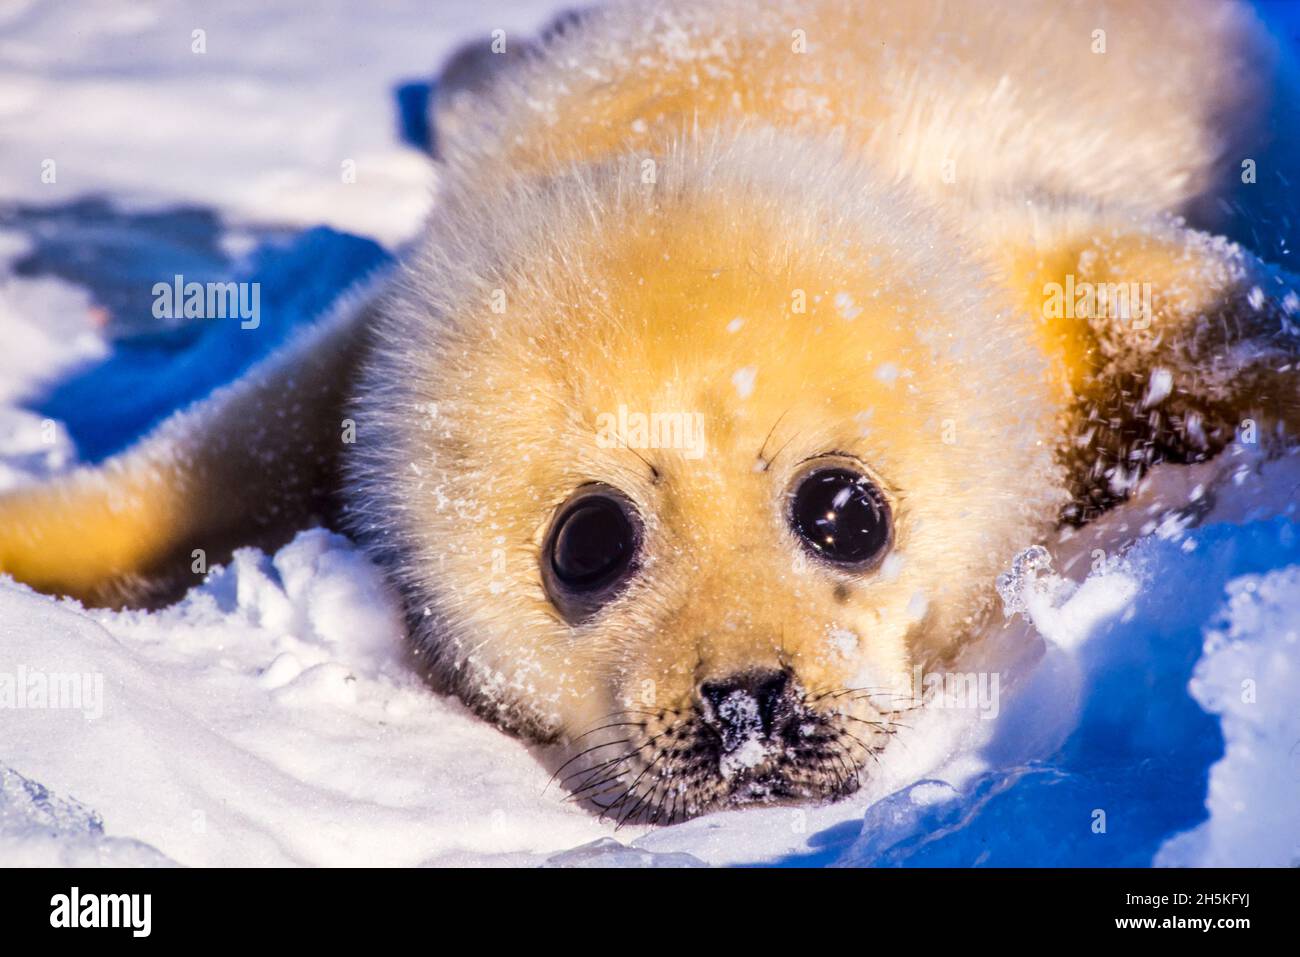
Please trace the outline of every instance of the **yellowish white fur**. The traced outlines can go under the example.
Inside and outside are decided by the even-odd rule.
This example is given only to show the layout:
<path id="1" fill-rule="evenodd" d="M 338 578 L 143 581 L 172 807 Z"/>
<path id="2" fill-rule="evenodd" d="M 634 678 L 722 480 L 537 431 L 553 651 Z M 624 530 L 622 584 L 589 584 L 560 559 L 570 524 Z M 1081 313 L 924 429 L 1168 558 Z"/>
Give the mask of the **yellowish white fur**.
<path id="1" fill-rule="evenodd" d="M 464 694 L 519 712 L 519 701 L 499 687 L 529 687 L 526 718 L 551 734 L 614 710 L 654 681 L 656 701 L 688 700 L 701 673 L 774 664 L 784 643 L 811 687 L 888 682 L 908 668 L 905 637 L 925 617 L 933 630 L 955 638 L 986 596 L 959 583 L 989 580 L 1061 497 L 1051 458 L 1054 409 L 1044 362 L 1016 315 L 998 309 L 989 278 L 970 266 L 939 260 L 929 250 L 953 243 L 934 219 L 880 188 L 833 148 L 806 150 L 806 141 L 768 132 L 691 141 L 666 156 L 654 189 L 641 189 L 639 163 L 608 164 L 490 195 L 450 194 L 433 221 L 430 240 L 391 289 L 387 323 L 359 392 L 358 421 L 365 423 L 352 483 L 369 534 L 400 555 L 394 565 L 440 625 L 436 652 L 452 661 Z M 795 466 L 828 450 L 856 454 L 899 492 L 896 563 L 876 580 L 843 579 L 855 599 L 841 607 L 832 596 L 840 577 L 803 560 L 782 511 Z M 557 616 L 536 577 L 540 542 L 555 510 L 580 484 L 602 481 L 630 495 L 649 521 L 644 574 L 595 623 L 575 631 Z M 619 408 L 702 412 L 709 452 L 697 461 L 680 450 L 600 448 L 596 418 Z M 861 654 L 847 663 L 826 652 L 835 628 L 859 635 Z M 918 321 L 938 304 L 982 320 L 949 329 Z M 589 243 L 593 222 L 619 224 L 600 244 Z M 734 381 L 741 370 L 754 370 L 753 392 L 744 397 Z M 495 289 L 505 289 L 505 312 L 491 311 Z M 547 263 L 547 269 L 517 275 L 518 263 Z M 807 311 L 791 311 L 802 293 Z"/>

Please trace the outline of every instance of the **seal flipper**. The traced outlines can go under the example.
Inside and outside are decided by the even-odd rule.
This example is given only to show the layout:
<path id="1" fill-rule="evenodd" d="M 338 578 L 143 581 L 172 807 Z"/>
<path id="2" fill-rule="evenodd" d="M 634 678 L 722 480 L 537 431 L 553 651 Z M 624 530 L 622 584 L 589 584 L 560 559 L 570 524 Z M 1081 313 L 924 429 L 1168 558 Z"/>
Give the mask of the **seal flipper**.
<path id="1" fill-rule="evenodd" d="M 1130 316 L 1096 315 L 1090 324 L 1103 360 L 1075 407 L 1063 457 L 1070 468 L 1073 502 L 1061 518 L 1079 524 L 1126 497 L 1150 467 L 1161 462 L 1185 464 L 1211 459 L 1235 440 L 1277 446 L 1294 444 L 1300 437 L 1300 331 L 1296 282 L 1228 241 L 1190 230 L 1155 231 L 1099 242 L 1086 274 L 1096 287 L 1125 287 L 1146 304 Z"/>
<path id="2" fill-rule="evenodd" d="M 1059 456 L 1068 473 L 1072 500 L 1060 518 L 1078 525 L 1125 499 L 1150 467 L 1160 462 L 1191 463 L 1211 458 L 1235 440 L 1291 446 L 1300 436 L 1300 283 L 1225 239 L 1185 228 L 1177 220 L 1135 221 L 1115 215 L 1082 216 L 1075 210 L 1038 220 L 1026 232 L 1034 241 L 1004 247 L 1003 263 L 1041 319 L 1045 345 L 1063 377 L 1067 416 Z"/>
<path id="3" fill-rule="evenodd" d="M 339 505 L 339 455 L 356 428 L 345 419 L 351 383 L 365 346 L 376 285 L 372 282 L 342 299 L 326 317 L 307 328 L 235 381 L 173 416 L 131 448 L 95 468 L 81 468 L 46 483 L 21 487 L 0 496 L 0 570 L 43 591 L 74 597 L 91 606 L 157 607 L 176 599 L 239 546 L 278 547 L 304 526 L 334 520 Z"/>

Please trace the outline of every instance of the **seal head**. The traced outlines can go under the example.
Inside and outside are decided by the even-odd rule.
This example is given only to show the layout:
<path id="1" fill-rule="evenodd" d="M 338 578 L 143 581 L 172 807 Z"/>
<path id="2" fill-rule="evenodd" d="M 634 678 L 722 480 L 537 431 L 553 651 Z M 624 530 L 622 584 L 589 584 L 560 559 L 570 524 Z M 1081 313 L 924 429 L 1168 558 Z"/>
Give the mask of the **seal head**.
<path id="1" fill-rule="evenodd" d="M 368 423 L 351 474 L 359 532 L 395 571 L 432 670 L 483 714 L 530 736 L 562 743 L 569 786 L 626 819 L 670 820 L 726 803 L 843 794 L 893 731 L 917 655 L 939 657 L 985 608 L 988 583 L 1058 494 L 1048 437 L 1053 411 L 1040 357 L 1015 314 L 995 307 L 987 279 L 945 232 L 832 147 L 763 132 L 680 142 L 663 157 L 649 186 L 637 156 L 540 181 L 522 181 L 490 202 L 459 203 L 450 187 L 429 244 L 397 284 L 361 389 L 357 420 Z"/>

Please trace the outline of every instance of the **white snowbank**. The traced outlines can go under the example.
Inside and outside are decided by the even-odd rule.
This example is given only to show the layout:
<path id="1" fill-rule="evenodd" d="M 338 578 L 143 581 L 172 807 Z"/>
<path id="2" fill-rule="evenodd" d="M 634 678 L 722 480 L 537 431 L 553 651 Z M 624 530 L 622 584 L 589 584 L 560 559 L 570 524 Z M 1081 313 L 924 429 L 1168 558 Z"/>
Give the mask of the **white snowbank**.
<path id="1" fill-rule="evenodd" d="M 7 348 L 0 349 L 0 491 L 24 479 L 51 474 L 67 467 L 75 460 L 75 449 L 61 425 L 15 405 L 37 386 L 56 380 L 61 373 L 107 354 L 107 346 L 90 321 L 91 305 L 86 292 L 53 278 L 20 278 L 9 275 L 8 264 L 26 252 L 29 243 L 18 234 L 0 229 L 0 325 Z"/>
<path id="2" fill-rule="evenodd" d="M 271 559 L 247 550 L 178 605 L 156 614 L 85 611 L 8 583 L 0 584 L 0 671 L 53 687 L 57 676 L 78 676 L 82 697 L 6 709 L 0 762 L 99 811 L 108 835 L 131 835 L 183 864 L 404 864 L 527 860 L 603 837 L 611 831 L 554 792 L 542 797 L 549 776 L 525 748 L 424 686 L 407 654 L 394 604 L 375 568 L 339 536 L 318 529 L 305 532 Z M 35 843 L 7 863 L 41 863 L 49 848 Z"/>
<path id="3" fill-rule="evenodd" d="M 431 180 L 429 163 L 419 152 L 396 141 L 395 84 L 429 78 L 456 44 L 504 28 L 508 36 L 529 36 L 551 15 L 554 4 L 529 0 L 485 4 L 471 0 L 394 0 L 365 6 L 269 4 L 253 0 L 206 4 L 183 0 L 146 0 L 89 6 L 76 0 L 8 0 L 0 9 L 0 126 L 6 133 L 0 157 L 0 198 L 50 204 L 96 192 L 150 206 L 182 201 L 221 208 L 232 220 L 307 225 L 323 223 L 394 244 L 410 236 L 426 212 Z M 343 162 L 355 163 L 355 182 L 344 182 Z M 42 176 L 53 161 L 54 181 Z"/>
<path id="4" fill-rule="evenodd" d="M 1197 665 L 1190 692 L 1206 711 L 1221 716 L 1227 753 L 1211 770 L 1207 806 L 1211 816 L 1205 823 L 1166 842 L 1155 860 L 1160 865 L 1251 866 L 1296 866 L 1300 861 L 1300 705 L 1296 702 L 1300 681 L 1300 565 L 1260 575 L 1242 576 L 1231 583 L 1222 625 L 1207 634 L 1204 656 Z"/>

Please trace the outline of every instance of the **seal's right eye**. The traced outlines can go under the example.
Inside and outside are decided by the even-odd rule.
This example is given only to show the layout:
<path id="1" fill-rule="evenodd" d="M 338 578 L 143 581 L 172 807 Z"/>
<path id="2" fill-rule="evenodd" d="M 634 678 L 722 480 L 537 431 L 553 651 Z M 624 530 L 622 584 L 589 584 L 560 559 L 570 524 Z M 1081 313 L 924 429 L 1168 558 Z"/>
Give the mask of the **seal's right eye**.
<path id="1" fill-rule="evenodd" d="M 543 580 L 550 600 L 572 622 L 587 617 L 609 598 L 630 572 L 640 539 L 639 522 L 632 504 L 612 489 L 598 486 L 583 491 L 560 509 L 548 535 L 543 557 Z"/>

